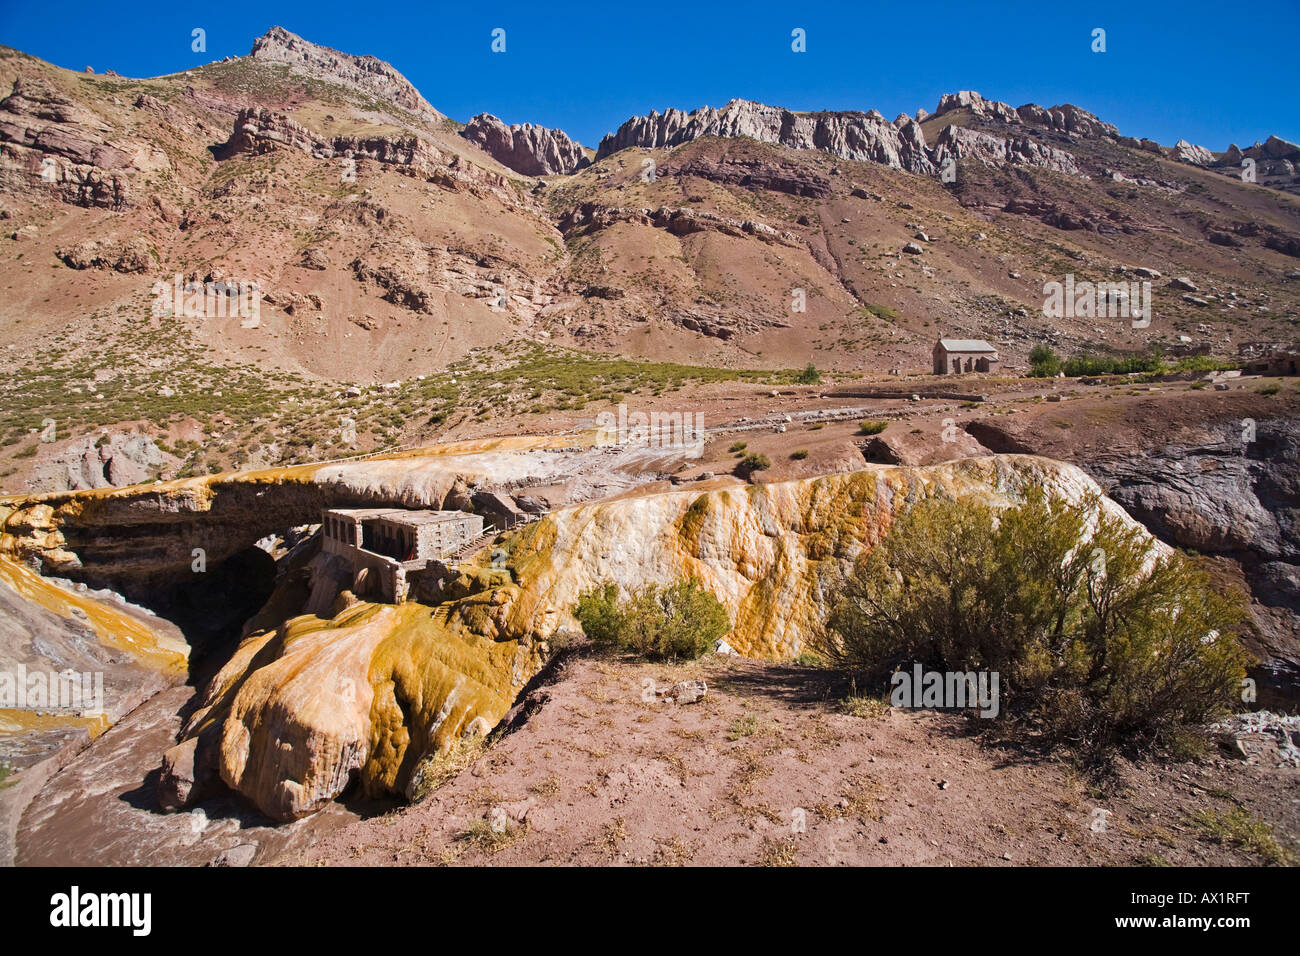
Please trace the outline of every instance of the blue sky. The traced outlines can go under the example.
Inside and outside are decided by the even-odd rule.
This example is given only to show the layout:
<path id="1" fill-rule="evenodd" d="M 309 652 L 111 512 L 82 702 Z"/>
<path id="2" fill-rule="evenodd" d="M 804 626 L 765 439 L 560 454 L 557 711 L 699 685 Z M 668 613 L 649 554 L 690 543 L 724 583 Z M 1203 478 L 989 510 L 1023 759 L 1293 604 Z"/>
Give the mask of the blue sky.
<path id="1" fill-rule="evenodd" d="M 970 88 L 1012 105 L 1074 103 L 1117 125 L 1124 134 L 1150 137 L 1169 145 L 1181 137 L 1220 151 L 1231 141 L 1244 146 L 1273 134 L 1300 142 L 1300 4 L 1293 0 L 1252 6 L 1202 2 L 1002 3 L 979 9 L 967 4 L 915 0 L 910 3 L 850 2 L 673 3 L 662 0 L 574 0 L 566 4 L 431 2 L 401 4 L 229 0 L 219 4 L 117 2 L 112 5 L 65 0 L 56 5 L 0 0 L 0 41 L 62 66 L 144 77 L 174 72 L 229 55 L 247 55 L 254 38 L 276 23 L 324 46 L 386 59 L 407 76 L 436 108 L 460 121 L 485 110 L 508 121 L 558 126 L 589 147 L 631 115 L 671 106 L 687 110 L 742 97 L 797 109 L 878 109 L 891 119 L 900 111 L 933 110 L 940 93 Z M 506 53 L 490 52 L 492 29 L 506 29 Z M 191 30 L 206 29 L 207 53 L 191 51 Z M 791 30 L 806 31 L 807 52 L 791 52 Z M 1092 53 L 1092 30 L 1106 29 L 1106 53 Z"/>

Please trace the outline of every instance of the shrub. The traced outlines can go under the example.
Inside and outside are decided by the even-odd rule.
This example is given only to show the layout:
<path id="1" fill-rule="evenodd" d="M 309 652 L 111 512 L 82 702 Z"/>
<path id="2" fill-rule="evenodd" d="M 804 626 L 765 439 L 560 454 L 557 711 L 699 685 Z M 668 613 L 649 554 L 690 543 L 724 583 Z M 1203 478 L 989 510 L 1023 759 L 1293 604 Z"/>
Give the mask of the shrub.
<path id="1" fill-rule="evenodd" d="M 809 451 L 806 449 L 800 449 L 791 453 L 790 458 L 794 460 L 801 460 L 806 459 L 809 455 Z"/>
<path id="2" fill-rule="evenodd" d="M 859 422 L 859 432 L 864 435 L 874 435 L 884 431 L 889 423 L 886 421 L 880 421 L 864 420 Z"/>
<path id="3" fill-rule="evenodd" d="M 1054 377 L 1061 371 L 1061 362 L 1059 356 L 1048 346 L 1040 344 L 1033 347 L 1030 352 L 1029 359 L 1031 366 L 1030 377 Z"/>
<path id="4" fill-rule="evenodd" d="M 801 384 L 818 384 L 821 380 L 821 376 L 814 364 L 810 362 L 796 377 L 796 381 Z"/>
<path id="5" fill-rule="evenodd" d="M 1258 388 L 1257 392 L 1262 395 L 1269 396 L 1275 395 L 1279 393 L 1281 389 L 1281 385 L 1274 383 L 1269 383 Z"/>
<path id="6" fill-rule="evenodd" d="M 732 629 L 724 606 L 694 578 L 664 588 L 652 583 L 636 589 L 624 600 L 616 583 L 606 583 L 581 594 L 573 612 L 594 644 L 641 654 L 655 660 L 698 657 Z"/>
<path id="7" fill-rule="evenodd" d="M 1164 367 L 1159 357 L 1153 355 L 1139 356 L 1129 356 L 1123 358 L 1085 354 L 1067 360 L 1061 367 L 1067 377 L 1113 374 L 1130 374 L 1162 371 Z"/>
<path id="8" fill-rule="evenodd" d="M 937 499 L 925 500 L 899 519 L 883 542 L 854 571 L 833 602 L 820 649 L 834 662 L 880 677 L 911 660 L 947 671 L 990 670 L 1000 673 L 1001 717 L 1045 731 L 1048 742 L 1070 746 L 1084 759 L 1103 758 L 1122 744 L 1138 751 L 1225 712 L 1239 691 L 1247 658 L 1238 641 L 1247 626 L 1243 600 L 1211 585 L 1209 575 L 1183 553 L 1155 554 L 1142 531 L 1104 514 L 1088 539 L 1088 515 L 1095 501 L 1074 505 L 1036 491 L 1023 504 L 1000 512 L 980 503 Z"/>
<path id="9" fill-rule="evenodd" d="M 757 471 L 770 468 L 771 463 L 765 454 L 758 453 L 749 453 L 737 464 L 736 469 L 737 473 L 744 477 L 748 477 Z"/>
<path id="10" fill-rule="evenodd" d="M 898 318 L 899 312 L 891 307 L 876 305 L 866 305 L 859 308 L 860 313 L 864 318 L 868 315 L 874 316 L 882 320 L 891 321 Z"/>
<path id="11" fill-rule="evenodd" d="M 747 447 L 747 443 L 738 441 L 732 444 L 728 450 L 731 453 L 736 453 L 743 452 Z"/>
<path id="12" fill-rule="evenodd" d="M 1187 356 L 1178 360 L 1173 367 L 1174 372 L 1212 372 L 1240 368 L 1242 363 L 1220 360 L 1206 355 Z"/>

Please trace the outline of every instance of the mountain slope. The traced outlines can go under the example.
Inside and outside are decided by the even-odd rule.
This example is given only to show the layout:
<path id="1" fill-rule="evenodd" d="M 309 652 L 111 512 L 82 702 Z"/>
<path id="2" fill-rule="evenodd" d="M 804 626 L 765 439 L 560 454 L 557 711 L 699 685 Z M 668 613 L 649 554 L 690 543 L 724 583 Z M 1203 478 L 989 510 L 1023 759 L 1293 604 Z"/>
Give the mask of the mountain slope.
<path id="1" fill-rule="evenodd" d="M 591 156 L 558 131 L 477 117 L 465 128 L 444 116 L 389 64 L 320 47 L 277 27 L 254 43 L 252 54 L 154 80 L 75 74 L 11 50 L 0 50 L 0 343 L 14 367 L 0 441 L 12 456 L 50 419 L 61 442 L 89 428 L 137 423 L 150 432 L 162 398 L 193 419 L 168 428 L 172 443 L 252 430 L 231 392 L 266 391 L 250 408 L 306 402 L 337 421 L 350 414 L 342 384 L 436 379 L 439 396 L 487 413 L 480 396 L 457 394 L 455 380 L 536 347 L 736 369 L 818 368 L 865 374 L 925 372 L 938 335 L 989 338 L 1013 372 L 1039 342 L 1066 352 L 1162 349 L 1235 357 L 1242 342 L 1294 342 L 1300 314 L 1300 200 L 1265 183 L 1285 176 L 1291 148 L 1279 140 L 1255 147 L 1263 179 L 1252 185 L 1186 144 L 1170 148 L 1131 138 L 1074 105 L 1010 107 L 965 91 L 892 123 L 873 112 L 797 113 L 737 99 L 722 109 L 631 118 Z M 1047 282 L 1139 281 L 1152 273 L 1153 322 L 1135 329 L 1127 317 L 1048 317 L 1043 308 Z M 220 295 L 257 285 L 258 315 L 185 315 L 186 282 Z M 428 439 L 439 408 L 425 404 L 405 409 L 396 427 L 405 441 Z"/>

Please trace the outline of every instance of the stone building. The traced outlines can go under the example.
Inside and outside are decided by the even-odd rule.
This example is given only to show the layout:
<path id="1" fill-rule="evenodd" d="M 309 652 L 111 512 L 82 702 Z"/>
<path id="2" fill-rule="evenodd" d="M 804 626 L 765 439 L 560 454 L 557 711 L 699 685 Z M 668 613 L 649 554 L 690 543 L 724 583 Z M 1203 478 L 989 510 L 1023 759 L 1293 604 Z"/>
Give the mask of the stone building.
<path id="1" fill-rule="evenodd" d="M 1245 363 L 1243 370 L 1246 374 L 1268 376 L 1287 376 L 1300 374 L 1300 350 L 1280 348 L 1252 358 Z"/>
<path id="2" fill-rule="evenodd" d="M 364 509 L 327 509 L 322 516 L 322 549 L 326 554 L 336 555 L 350 563 L 356 589 L 369 591 L 383 600 L 398 603 L 406 600 L 409 590 L 408 575 L 423 571 L 433 562 L 441 562 L 460 549 L 484 536 L 484 522 L 480 515 L 462 511 L 420 510 L 385 508 Z"/>
<path id="3" fill-rule="evenodd" d="M 999 360 L 997 350 L 984 340 L 948 339 L 941 338 L 937 342 L 932 353 L 934 375 L 957 374 L 967 372 L 990 372 Z"/>

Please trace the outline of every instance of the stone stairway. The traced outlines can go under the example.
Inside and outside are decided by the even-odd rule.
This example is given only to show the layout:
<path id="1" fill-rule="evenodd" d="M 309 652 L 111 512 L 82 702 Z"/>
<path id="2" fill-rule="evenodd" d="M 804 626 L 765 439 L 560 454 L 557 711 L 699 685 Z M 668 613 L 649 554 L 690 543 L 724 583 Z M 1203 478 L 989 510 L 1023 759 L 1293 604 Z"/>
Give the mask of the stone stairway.
<path id="1" fill-rule="evenodd" d="M 446 563 L 454 563 L 461 562 L 475 554 L 485 546 L 500 533 L 493 527 L 489 527 L 482 534 L 468 542 L 452 553 L 445 559 Z"/>

